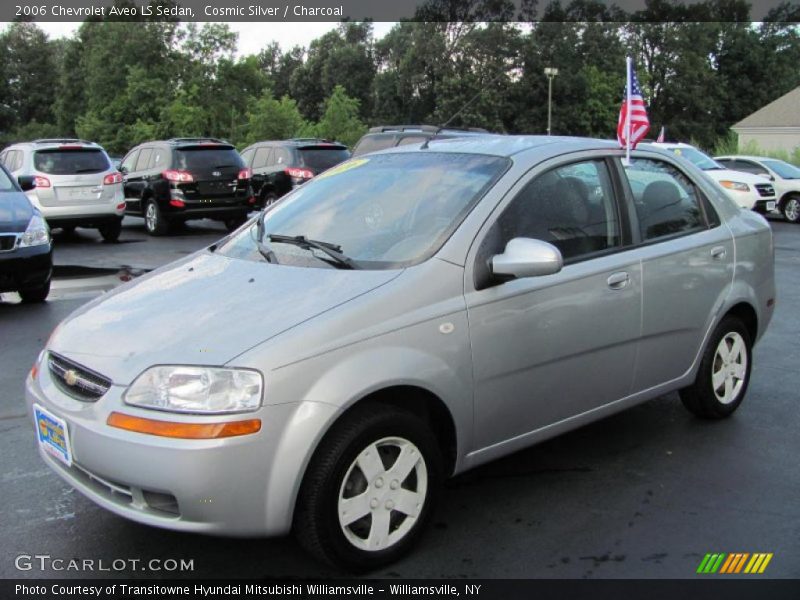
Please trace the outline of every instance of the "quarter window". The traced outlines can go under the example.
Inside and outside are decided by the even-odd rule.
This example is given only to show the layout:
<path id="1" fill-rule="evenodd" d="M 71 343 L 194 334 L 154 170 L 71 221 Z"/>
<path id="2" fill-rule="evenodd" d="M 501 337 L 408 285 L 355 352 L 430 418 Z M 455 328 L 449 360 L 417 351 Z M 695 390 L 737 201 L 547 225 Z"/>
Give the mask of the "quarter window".
<path id="1" fill-rule="evenodd" d="M 632 159 L 630 165 L 624 169 L 633 194 L 642 242 L 664 237 L 688 233 L 706 228 L 696 189 L 689 179 L 675 167 L 663 161 L 648 159 Z"/>
<path id="2" fill-rule="evenodd" d="M 487 239 L 491 248 L 487 254 L 495 254 L 503 251 L 506 243 L 516 237 L 534 238 L 551 243 L 560 250 L 565 260 L 573 260 L 586 255 L 615 248 L 621 245 L 620 226 L 608 170 L 603 160 L 592 160 L 558 167 L 539 176 L 526 186 L 511 202 L 495 224 Z"/>

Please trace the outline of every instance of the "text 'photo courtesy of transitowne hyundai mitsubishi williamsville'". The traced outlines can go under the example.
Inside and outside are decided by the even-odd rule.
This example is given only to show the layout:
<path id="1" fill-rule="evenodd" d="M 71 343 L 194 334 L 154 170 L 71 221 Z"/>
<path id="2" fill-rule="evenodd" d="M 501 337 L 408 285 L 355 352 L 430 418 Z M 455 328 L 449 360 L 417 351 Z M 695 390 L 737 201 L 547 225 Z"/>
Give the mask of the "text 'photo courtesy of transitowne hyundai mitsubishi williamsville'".
<path id="1" fill-rule="evenodd" d="M 28 378 L 26 398 L 43 459 L 60 476 L 100 506 L 138 522 L 181 531 L 245 536 L 294 534 L 315 557 L 352 570 L 369 570 L 396 560 L 419 540 L 446 478 L 676 389 L 690 412 L 709 420 L 730 416 L 744 400 L 753 364 L 753 347 L 771 322 L 775 300 L 772 232 L 762 215 L 742 209 L 696 166 L 669 151 L 643 145 L 626 161 L 616 142 L 567 137 L 499 136 L 486 134 L 399 146 L 345 161 L 296 188 L 217 243 L 119 287 L 72 313 L 52 334 Z M 254 318 L 253 306 L 269 307 Z"/>

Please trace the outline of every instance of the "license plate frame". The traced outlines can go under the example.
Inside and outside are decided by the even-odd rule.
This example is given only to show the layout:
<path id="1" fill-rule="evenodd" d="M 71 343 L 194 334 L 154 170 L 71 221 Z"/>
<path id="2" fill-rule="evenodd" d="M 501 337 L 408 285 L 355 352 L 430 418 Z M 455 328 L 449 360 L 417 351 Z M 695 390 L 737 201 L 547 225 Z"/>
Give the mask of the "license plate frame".
<path id="1" fill-rule="evenodd" d="M 66 421 L 38 404 L 33 404 L 33 411 L 38 445 L 43 451 L 69 467 L 72 467 L 72 450 L 68 427 Z"/>
<path id="2" fill-rule="evenodd" d="M 774 201 L 768 201 L 766 204 L 766 210 L 769 211 L 774 211 L 776 208 L 776 202 Z"/>

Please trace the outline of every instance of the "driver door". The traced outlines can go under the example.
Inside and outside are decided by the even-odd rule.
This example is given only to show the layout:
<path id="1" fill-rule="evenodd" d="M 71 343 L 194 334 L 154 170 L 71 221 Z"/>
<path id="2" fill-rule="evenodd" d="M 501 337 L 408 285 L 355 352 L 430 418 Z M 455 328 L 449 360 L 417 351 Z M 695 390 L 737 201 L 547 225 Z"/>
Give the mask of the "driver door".
<path id="1" fill-rule="evenodd" d="M 484 226 L 470 254 L 465 290 L 473 357 L 475 390 L 474 407 L 476 451 L 511 441 L 524 445 L 531 433 L 627 396 L 631 392 L 641 325 L 642 278 L 639 257 L 631 247 L 627 216 L 619 205 L 607 161 L 603 158 L 580 160 L 557 165 L 524 178 Z M 561 250 L 565 266 L 557 274 L 501 281 L 493 280 L 489 266 L 492 256 L 503 252 L 508 241 L 521 236 L 547 241 Z"/>

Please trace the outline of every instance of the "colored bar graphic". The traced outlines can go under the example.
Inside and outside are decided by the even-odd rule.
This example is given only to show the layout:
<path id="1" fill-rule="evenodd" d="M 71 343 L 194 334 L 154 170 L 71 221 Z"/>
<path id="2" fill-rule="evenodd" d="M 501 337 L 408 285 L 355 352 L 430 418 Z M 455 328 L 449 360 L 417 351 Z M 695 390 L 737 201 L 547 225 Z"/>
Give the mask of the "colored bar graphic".
<path id="1" fill-rule="evenodd" d="M 738 555 L 734 554 L 730 554 L 727 559 L 724 563 L 719 573 L 726 573 L 730 572 L 735 562 Z"/>
<path id="2" fill-rule="evenodd" d="M 758 571 L 759 574 L 763 573 L 771 560 L 773 556 L 773 553 L 769 553 L 767 554 L 766 554 L 764 559 Z"/>
<path id="3" fill-rule="evenodd" d="M 745 563 L 745 562 L 749 556 L 749 553 L 745 553 L 743 554 L 742 554 L 740 559 L 737 564 L 735 570 L 731 571 L 738 574 L 742 569 Z"/>
<path id="4" fill-rule="evenodd" d="M 700 573 L 706 573 L 705 569 L 710 560 L 712 555 L 710 554 L 706 554 L 698 567 L 696 572 L 699 574 Z"/>
<path id="5" fill-rule="evenodd" d="M 733 553 L 729 554 L 723 553 L 708 553 L 704 557 L 697 569 L 697 574 L 712 574 L 716 573 L 723 574 L 763 574 L 773 557 L 773 553 Z"/>
<path id="6" fill-rule="evenodd" d="M 717 572 L 726 556 L 726 554 L 725 553 L 721 553 L 714 564 L 711 568 L 709 572 L 713 574 Z"/>

